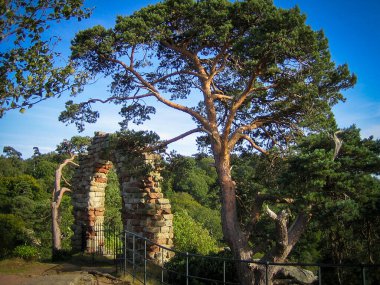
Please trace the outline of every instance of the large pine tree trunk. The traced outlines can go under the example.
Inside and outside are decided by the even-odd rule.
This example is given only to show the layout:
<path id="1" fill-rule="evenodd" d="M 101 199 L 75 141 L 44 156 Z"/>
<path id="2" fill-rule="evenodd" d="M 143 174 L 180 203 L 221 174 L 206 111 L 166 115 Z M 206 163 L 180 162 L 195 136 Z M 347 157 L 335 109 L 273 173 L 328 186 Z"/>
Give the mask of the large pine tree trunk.
<path id="1" fill-rule="evenodd" d="M 242 230 L 238 219 L 236 193 L 236 186 L 231 176 L 230 158 L 229 154 L 221 155 L 218 153 L 214 157 L 220 185 L 221 189 L 222 213 L 222 225 L 224 237 L 231 249 L 234 259 L 241 260 L 252 260 L 253 254 L 253 250 L 249 247 L 247 235 Z M 284 262 L 294 246 L 298 241 L 302 233 L 303 233 L 310 218 L 309 214 L 301 212 L 290 227 L 288 228 L 285 216 L 278 214 L 275 222 L 278 229 L 277 237 L 278 241 L 278 245 L 265 255 L 261 260 L 263 262 L 267 261 Z M 241 262 L 236 265 L 241 285 L 269 285 L 273 284 L 273 278 L 281 268 L 276 266 L 268 266 Z M 310 283 L 304 282 L 306 284 L 311 284 L 313 279 L 311 275 Z M 295 275 L 293 278 L 298 279 Z"/>
<path id="2" fill-rule="evenodd" d="M 252 251 L 248 246 L 248 241 L 240 226 L 238 218 L 236 200 L 236 188 L 235 183 L 232 179 L 231 174 L 229 156 L 222 157 L 216 156 L 215 161 L 221 189 L 222 213 L 222 225 L 224 237 L 231 249 L 234 259 L 241 260 L 250 260 L 252 257 Z M 259 284 L 261 283 L 255 283 L 255 276 L 257 274 L 248 263 L 236 263 L 236 266 L 241 285 Z"/>

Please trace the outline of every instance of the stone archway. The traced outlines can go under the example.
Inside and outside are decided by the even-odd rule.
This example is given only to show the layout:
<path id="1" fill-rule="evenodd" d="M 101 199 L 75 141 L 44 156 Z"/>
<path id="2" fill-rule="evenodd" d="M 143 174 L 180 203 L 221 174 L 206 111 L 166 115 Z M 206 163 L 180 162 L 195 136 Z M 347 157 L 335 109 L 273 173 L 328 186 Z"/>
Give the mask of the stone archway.
<path id="1" fill-rule="evenodd" d="M 103 224 L 105 210 L 105 189 L 107 185 L 107 174 L 113 166 L 118 176 L 122 200 L 122 218 L 124 229 L 138 234 L 149 239 L 154 242 L 169 248 L 173 246 L 173 217 L 169 200 L 164 198 L 160 188 L 161 178 L 157 161 L 161 158 L 156 154 L 140 154 L 138 159 L 127 155 L 125 151 L 118 149 L 113 142 L 112 135 L 98 132 L 93 139 L 92 144 L 88 149 L 88 153 L 79 157 L 79 167 L 74 175 L 73 184 L 73 193 L 72 197 L 74 218 L 72 246 L 74 251 L 79 251 L 83 249 L 82 241 L 84 236 L 86 237 L 86 251 L 94 240 L 94 224 Z M 158 261 L 162 258 L 157 251 L 157 247 L 153 247 L 148 250 L 148 256 L 152 259 Z M 138 172 L 133 170 L 146 168 L 150 171 Z M 168 256 L 163 259 L 171 258 Z"/>

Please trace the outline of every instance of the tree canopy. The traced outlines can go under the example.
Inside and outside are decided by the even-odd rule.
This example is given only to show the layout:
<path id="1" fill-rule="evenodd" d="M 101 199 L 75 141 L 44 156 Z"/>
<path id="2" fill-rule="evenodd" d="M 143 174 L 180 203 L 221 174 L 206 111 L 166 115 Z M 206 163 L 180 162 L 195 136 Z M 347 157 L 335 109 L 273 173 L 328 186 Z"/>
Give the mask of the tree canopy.
<path id="1" fill-rule="evenodd" d="M 19 0 L 0 2 L 0 41 L 2 48 L 0 55 L 0 119 L 7 110 L 18 109 L 22 112 L 33 105 L 47 98 L 58 95 L 71 86 L 70 77 L 75 71 L 71 65 L 64 66 L 58 61 L 59 55 L 55 47 L 60 39 L 55 35 L 50 37 L 46 32 L 52 24 L 72 18 L 80 19 L 89 17 L 90 11 L 82 7 L 84 0 L 71 0 L 67 1 L 57 0 L 42 0 L 38 1 Z"/>
<path id="2" fill-rule="evenodd" d="M 100 113 L 91 108 L 95 102 L 120 104 L 123 118 L 122 127 L 127 128 L 130 121 L 140 125 L 154 114 L 157 101 L 178 111 L 186 113 L 198 124 L 198 128 L 184 133 L 180 137 L 196 132 L 207 134 L 202 141 L 209 145 L 214 159 L 220 187 L 223 233 L 236 259 L 251 259 L 254 253 L 249 244 L 248 237 L 240 225 L 237 210 L 236 185 L 231 176 L 231 153 L 236 150 L 250 148 L 265 154 L 273 147 L 284 148 L 293 142 L 300 135 L 322 129 L 335 131 L 336 127 L 331 110 L 331 106 L 344 99 L 341 91 L 354 85 L 356 76 L 351 74 L 347 65 L 336 66 L 331 59 L 327 40 L 322 31 L 314 31 L 305 22 L 306 18 L 297 7 L 287 10 L 275 7 L 271 0 L 249 0 L 232 2 L 225 0 L 198 1 L 188 0 L 167 0 L 142 9 L 129 16 L 119 16 L 114 27 L 110 29 L 98 26 L 79 32 L 72 42 L 72 59 L 77 69 L 88 72 L 88 79 L 99 74 L 111 77 L 110 96 L 103 98 L 94 98 L 78 104 L 71 101 L 67 102 L 65 111 L 60 115 L 60 120 L 67 123 L 76 123 L 79 130 L 83 130 L 85 123 L 95 122 Z M 283 261 L 297 242 L 310 217 L 310 212 L 304 210 L 285 233 L 282 252 L 265 255 L 263 261 Z M 242 284 L 263 283 L 265 274 L 259 267 L 253 269 L 243 265 L 238 269 Z M 266 212 L 273 217 L 279 217 L 280 213 Z M 273 269 L 268 273 L 271 277 L 277 272 Z"/>
<path id="3" fill-rule="evenodd" d="M 77 34 L 72 44 L 72 60 L 94 76 L 100 72 L 113 78 L 108 99 L 94 99 L 78 104 L 68 102 L 66 111 L 61 116 L 62 121 L 93 122 L 99 114 L 88 106 L 92 103 L 103 101 L 121 104 L 121 114 L 125 117 L 124 125 L 129 121 L 139 123 L 149 118 L 155 109 L 142 103 L 139 99 L 153 96 L 163 103 L 190 115 L 208 132 L 212 132 L 212 123 L 219 127 L 220 135 L 213 134 L 215 140 L 222 135 L 229 136 L 230 149 L 248 133 L 255 133 L 254 144 L 260 144 L 259 137 L 272 137 L 271 141 L 288 140 L 289 131 L 303 126 L 316 127 L 331 116 L 330 106 L 343 99 L 340 91 L 353 85 L 356 77 L 350 74 L 346 65 L 336 67 L 331 60 L 326 39 L 321 31 L 315 32 L 305 24 L 305 16 L 301 14 L 298 8 L 287 10 L 278 9 L 269 1 L 245 1 L 232 3 L 228 1 L 167 1 L 142 9 L 131 16 L 119 16 L 113 29 L 96 26 Z M 195 107 L 181 105 L 175 100 L 189 98 Z"/>

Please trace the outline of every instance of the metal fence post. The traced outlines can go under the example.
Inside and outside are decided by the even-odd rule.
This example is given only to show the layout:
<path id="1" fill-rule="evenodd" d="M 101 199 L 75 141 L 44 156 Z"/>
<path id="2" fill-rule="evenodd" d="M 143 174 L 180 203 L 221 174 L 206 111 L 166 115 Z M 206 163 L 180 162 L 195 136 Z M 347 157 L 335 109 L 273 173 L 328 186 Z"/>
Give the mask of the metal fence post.
<path id="1" fill-rule="evenodd" d="M 124 266 L 123 265 L 124 269 L 123 268 L 124 275 L 126 274 L 127 260 L 127 252 L 126 254 L 127 250 L 127 236 L 126 238 L 127 234 L 125 230 L 124 233 L 124 241 L 123 250 Z"/>
<path id="2" fill-rule="evenodd" d="M 362 268 L 362 281 L 363 283 L 361 284 L 366 285 L 366 276 L 365 269 L 366 269 L 363 265 Z"/>
<path id="3" fill-rule="evenodd" d="M 268 274 L 269 262 L 267 261 L 265 265 L 265 284 L 268 285 L 269 278 Z"/>
<path id="4" fill-rule="evenodd" d="M 318 269 L 318 281 L 319 283 L 317 284 L 322 285 L 322 273 L 321 266 L 319 266 Z"/>
<path id="5" fill-rule="evenodd" d="M 186 285 L 190 284 L 189 283 L 189 254 L 190 253 L 186 252 Z"/>
<path id="6" fill-rule="evenodd" d="M 164 250 L 166 249 L 162 248 L 161 263 L 161 284 L 165 283 L 164 282 Z"/>
<path id="7" fill-rule="evenodd" d="M 223 284 L 226 284 L 226 262 L 227 261 L 223 260 Z"/>
<path id="8" fill-rule="evenodd" d="M 144 240 L 144 285 L 146 285 L 147 277 L 147 242 L 145 238 Z"/>
<path id="9" fill-rule="evenodd" d="M 133 274 L 132 272 L 133 281 L 134 283 L 135 275 L 135 249 L 136 251 L 135 244 L 135 235 L 133 235 L 132 238 L 132 270 Z"/>

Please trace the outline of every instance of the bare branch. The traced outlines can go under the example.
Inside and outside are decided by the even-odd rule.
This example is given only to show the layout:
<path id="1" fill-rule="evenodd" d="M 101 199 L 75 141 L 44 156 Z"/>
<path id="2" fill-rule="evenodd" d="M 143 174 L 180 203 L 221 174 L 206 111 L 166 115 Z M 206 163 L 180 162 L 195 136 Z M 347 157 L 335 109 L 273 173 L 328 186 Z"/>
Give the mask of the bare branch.
<path id="1" fill-rule="evenodd" d="M 269 217 L 274 220 L 276 221 L 278 217 L 278 215 L 272 211 L 269 207 L 269 206 L 266 205 L 265 210 Z"/>
<path id="2" fill-rule="evenodd" d="M 248 231 L 251 232 L 258 221 L 259 221 L 262 209 L 264 202 L 278 203 L 283 204 L 290 204 L 294 203 L 294 199 L 290 198 L 281 198 L 277 196 L 268 194 L 260 193 L 260 192 L 255 195 L 255 197 L 254 201 L 250 215 L 252 218 L 248 227 Z"/>
<path id="3" fill-rule="evenodd" d="M 301 212 L 297 217 L 290 227 L 289 230 L 289 245 L 293 247 L 298 241 L 300 237 L 305 230 L 307 225 L 311 218 L 311 214 L 306 212 Z"/>
<path id="4" fill-rule="evenodd" d="M 227 100 L 233 100 L 233 97 L 231 96 L 219 94 L 212 93 L 214 94 L 212 94 L 214 99 Z"/>
<path id="5" fill-rule="evenodd" d="M 67 159 L 62 163 L 60 164 L 55 173 L 55 185 L 54 189 L 52 193 L 52 201 L 58 201 L 55 199 L 58 199 L 61 189 L 61 184 L 62 172 L 64 167 L 69 164 L 74 164 L 72 165 L 79 166 L 74 161 L 77 156 L 76 153 L 69 158 Z"/>
<path id="6" fill-rule="evenodd" d="M 333 134 L 333 138 L 335 145 L 333 160 L 335 160 L 338 155 L 341 148 L 343 144 L 343 140 L 339 139 L 337 135 L 343 131 L 338 131 Z"/>
<path id="7" fill-rule="evenodd" d="M 291 249 L 289 246 L 289 241 L 288 230 L 287 226 L 289 214 L 285 210 L 281 210 L 278 214 L 274 213 L 267 205 L 266 208 L 266 212 L 270 218 L 275 221 L 277 234 L 276 235 L 276 245 L 268 255 L 264 258 L 267 260 L 274 258 L 274 261 L 282 261 L 289 253 Z"/>
<path id="8" fill-rule="evenodd" d="M 69 192 L 73 192 L 68 188 L 64 187 L 63 186 L 59 192 L 59 194 L 56 201 L 56 207 L 59 208 L 61 202 L 63 197 L 64 193 Z"/>
<path id="9" fill-rule="evenodd" d="M 72 186 L 66 179 L 63 175 L 61 177 L 68 186 Z"/>

